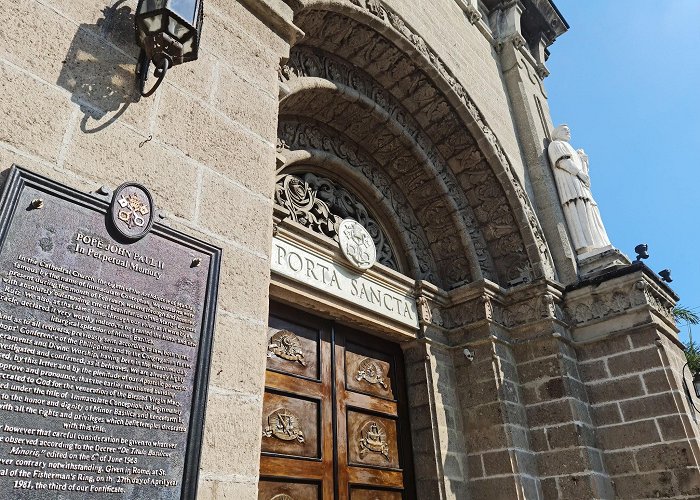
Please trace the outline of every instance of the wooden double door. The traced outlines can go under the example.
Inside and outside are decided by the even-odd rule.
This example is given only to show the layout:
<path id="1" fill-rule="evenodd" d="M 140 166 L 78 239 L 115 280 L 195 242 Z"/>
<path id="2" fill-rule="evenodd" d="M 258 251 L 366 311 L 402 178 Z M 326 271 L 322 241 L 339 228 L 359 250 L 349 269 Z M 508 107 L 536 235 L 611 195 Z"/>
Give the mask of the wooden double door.
<path id="1" fill-rule="evenodd" d="M 263 405 L 259 500 L 409 500 L 414 498 L 409 425 L 406 416 L 406 396 L 401 349 L 397 345 L 382 341 L 372 336 L 282 305 L 272 304 L 269 318 L 266 386 Z"/>

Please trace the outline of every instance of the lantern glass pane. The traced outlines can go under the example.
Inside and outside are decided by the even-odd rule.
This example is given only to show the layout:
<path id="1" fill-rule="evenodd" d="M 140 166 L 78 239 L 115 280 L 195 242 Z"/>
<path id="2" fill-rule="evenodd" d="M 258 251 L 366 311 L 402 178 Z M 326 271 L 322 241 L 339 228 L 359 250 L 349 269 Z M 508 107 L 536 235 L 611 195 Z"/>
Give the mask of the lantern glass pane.
<path id="1" fill-rule="evenodd" d="M 139 6 L 138 14 L 140 14 L 164 8 L 168 0 L 143 0 Z"/>
<path id="2" fill-rule="evenodd" d="M 168 32 L 174 37 L 179 40 L 189 33 L 190 28 L 182 24 L 172 17 L 170 16 L 168 26 Z"/>
<path id="3" fill-rule="evenodd" d="M 198 0 L 172 0 L 169 6 L 170 10 L 174 12 L 180 16 L 183 20 L 187 21 L 190 25 L 194 26 L 195 22 L 195 16 L 197 8 Z"/>
<path id="4" fill-rule="evenodd" d="M 163 26 L 163 14 L 158 15 L 149 17 L 142 18 L 142 21 L 146 29 L 146 33 L 150 34 L 158 32 L 162 30 Z"/>
<path id="5" fill-rule="evenodd" d="M 190 37 L 183 45 L 182 53 L 183 57 L 185 57 L 189 56 L 193 51 L 193 45 L 194 37 Z"/>

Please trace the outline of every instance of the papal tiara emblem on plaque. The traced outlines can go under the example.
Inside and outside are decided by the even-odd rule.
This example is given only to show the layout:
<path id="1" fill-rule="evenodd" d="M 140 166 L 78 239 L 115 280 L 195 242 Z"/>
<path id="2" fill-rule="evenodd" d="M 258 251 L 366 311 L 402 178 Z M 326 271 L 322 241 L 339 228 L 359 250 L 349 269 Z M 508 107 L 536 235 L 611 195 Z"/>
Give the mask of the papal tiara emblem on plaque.
<path id="1" fill-rule="evenodd" d="M 113 225 L 117 232 L 126 239 L 134 241 L 140 239 L 149 232 L 154 221 L 154 213 L 155 209 L 152 196 L 145 187 L 137 183 L 127 182 L 118 187 L 114 193 L 110 208 L 110 213 Z"/>
<path id="2" fill-rule="evenodd" d="M 359 223 L 352 219 L 345 219 L 339 224 L 338 231 L 338 239 L 341 250 L 348 261 L 357 269 L 366 270 L 373 266 L 376 261 L 376 248 L 373 240 L 369 232 Z"/>

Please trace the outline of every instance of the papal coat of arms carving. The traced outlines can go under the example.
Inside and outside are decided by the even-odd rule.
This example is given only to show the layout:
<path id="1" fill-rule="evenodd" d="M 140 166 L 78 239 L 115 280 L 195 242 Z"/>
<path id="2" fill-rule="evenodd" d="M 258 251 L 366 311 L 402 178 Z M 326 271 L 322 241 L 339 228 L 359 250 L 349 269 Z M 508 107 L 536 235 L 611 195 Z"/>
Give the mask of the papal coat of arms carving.
<path id="1" fill-rule="evenodd" d="M 146 188 L 136 183 L 127 182 L 118 187 L 113 194 L 110 210 L 113 227 L 120 234 L 125 238 L 129 240 L 137 240 L 144 236 L 149 232 L 154 220 L 154 213 L 155 209 L 152 196 Z"/>
<path id="2" fill-rule="evenodd" d="M 360 224 L 356 221 L 351 219 L 345 219 L 339 224 L 338 233 L 339 245 L 344 255 L 353 266 L 362 270 L 368 269 L 373 266 L 376 261 L 376 248 L 371 236 L 367 230 Z"/>
<path id="3" fill-rule="evenodd" d="M 271 357 L 275 355 L 285 360 L 297 362 L 303 366 L 306 366 L 303 350 L 299 338 L 293 332 L 286 330 L 280 330 L 271 337 L 268 344 L 268 351 L 267 356 Z"/>
<path id="4" fill-rule="evenodd" d="M 387 439 L 387 431 L 381 423 L 372 420 L 367 422 L 361 430 L 360 449 L 360 457 L 363 458 L 370 452 L 380 454 L 389 460 L 389 447 Z"/>
<path id="5" fill-rule="evenodd" d="M 298 416 L 286 408 L 281 408 L 272 412 L 267 418 L 268 426 L 263 429 L 263 437 L 275 437 L 284 441 L 292 441 L 296 440 L 300 443 L 304 443 L 305 439 L 300 424 Z"/>
<path id="6" fill-rule="evenodd" d="M 365 358 L 359 365 L 355 379 L 358 381 L 364 380 L 369 383 L 374 385 L 375 384 L 381 385 L 385 389 L 389 388 L 384 380 L 384 376 L 382 371 L 380 365 L 370 358 Z"/>

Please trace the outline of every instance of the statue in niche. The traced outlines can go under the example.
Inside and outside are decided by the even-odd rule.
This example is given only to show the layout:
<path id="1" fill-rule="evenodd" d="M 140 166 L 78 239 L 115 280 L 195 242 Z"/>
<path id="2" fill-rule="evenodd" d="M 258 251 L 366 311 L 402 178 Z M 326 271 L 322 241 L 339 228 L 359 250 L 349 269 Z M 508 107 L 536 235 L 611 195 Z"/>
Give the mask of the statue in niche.
<path id="1" fill-rule="evenodd" d="M 553 139 L 548 148 L 548 155 L 553 168 L 560 200 L 569 229 L 574 247 L 578 255 L 591 252 L 611 246 L 599 212 L 598 206 L 594 200 L 590 189 L 589 162 L 588 157 L 582 149 L 576 150 L 570 145 L 571 133 L 569 128 L 566 124 L 556 127 L 553 133 Z"/>

